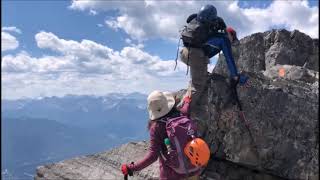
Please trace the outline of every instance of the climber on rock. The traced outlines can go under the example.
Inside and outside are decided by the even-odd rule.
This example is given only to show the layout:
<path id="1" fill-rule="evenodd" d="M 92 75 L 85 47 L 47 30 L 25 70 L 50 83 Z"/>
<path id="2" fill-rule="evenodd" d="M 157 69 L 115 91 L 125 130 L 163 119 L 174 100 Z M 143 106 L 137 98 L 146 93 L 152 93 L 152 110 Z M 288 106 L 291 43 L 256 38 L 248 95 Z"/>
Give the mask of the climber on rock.
<path id="1" fill-rule="evenodd" d="M 183 42 L 184 46 L 180 53 L 180 59 L 191 68 L 191 86 L 193 91 L 192 96 L 193 101 L 190 103 L 191 118 L 197 121 L 200 132 L 204 132 L 206 127 L 205 122 L 208 122 L 209 118 L 208 105 L 208 92 L 206 85 L 208 77 L 207 66 L 210 58 L 222 51 L 225 57 L 230 74 L 230 79 L 234 85 L 238 84 L 243 85 L 247 82 L 247 77 L 239 74 L 234 61 L 231 48 L 231 40 L 236 43 L 236 34 L 229 28 L 230 31 L 229 36 L 223 19 L 217 16 L 217 9 L 212 5 L 206 5 L 196 14 L 190 15 L 187 20 L 187 24 L 181 33 L 181 38 Z"/>
<path id="2" fill-rule="evenodd" d="M 122 173 L 127 177 L 128 175 L 132 176 L 134 171 L 139 171 L 149 166 L 159 158 L 160 172 L 160 180 L 198 180 L 201 171 L 208 163 L 210 156 L 210 151 L 208 146 L 202 139 L 198 138 L 197 127 L 194 121 L 190 120 L 188 117 L 188 110 L 191 100 L 189 96 L 187 96 L 183 99 L 181 108 L 177 108 L 178 101 L 172 93 L 158 91 L 154 91 L 147 97 L 149 117 L 148 127 L 150 134 L 150 144 L 148 153 L 140 162 L 128 164 L 122 164 L 121 169 Z"/>

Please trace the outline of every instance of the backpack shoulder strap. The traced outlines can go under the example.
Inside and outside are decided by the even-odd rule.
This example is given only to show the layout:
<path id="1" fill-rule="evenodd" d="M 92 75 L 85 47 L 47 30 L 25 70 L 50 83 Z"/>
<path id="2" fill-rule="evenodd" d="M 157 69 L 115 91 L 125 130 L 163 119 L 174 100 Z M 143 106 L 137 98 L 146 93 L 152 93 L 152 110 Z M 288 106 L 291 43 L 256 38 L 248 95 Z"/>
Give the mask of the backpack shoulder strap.
<path id="1" fill-rule="evenodd" d="M 218 17 L 218 22 L 221 28 L 225 29 L 226 27 L 226 25 L 224 21 L 221 17 Z"/>
<path id="2" fill-rule="evenodd" d="M 192 20 L 197 17 L 197 16 L 196 12 L 195 14 L 191 14 L 187 19 L 186 22 L 188 23 Z"/>
<path id="3" fill-rule="evenodd" d="M 167 120 L 169 119 L 165 119 L 163 118 L 156 121 L 158 122 L 167 123 Z"/>

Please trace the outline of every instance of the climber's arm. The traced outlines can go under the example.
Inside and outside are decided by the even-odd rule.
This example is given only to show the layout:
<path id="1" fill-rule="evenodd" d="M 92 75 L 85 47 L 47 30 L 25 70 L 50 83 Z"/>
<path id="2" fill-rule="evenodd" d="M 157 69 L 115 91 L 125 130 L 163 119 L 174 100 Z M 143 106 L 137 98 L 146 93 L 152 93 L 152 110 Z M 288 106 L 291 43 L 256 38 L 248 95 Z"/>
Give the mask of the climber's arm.
<path id="1" fill-rule="evenodd" d="M 150 131 L 150 145 L 148 154 L 140 161 L 135 164 L 131 164 L 130 163 L 129 168 L 134 171 L 139 171 L 145 168 L 150 165 L 157 160 L 161 150 L 161 146 L 162 142 L 161 141 L 158 137 L 156 132 L 156 128 L 155 124 L 151 126 Z"/>
<path id="2" fill-rule="evenodd" d="M 222 37 L 214 37 L 208 40 L 207 45 L 208 45 L 213 48 L 218 49 L 216 48 L 220 48 L 220 50 L 222 50 L 225 57 L 230 74 L 231 77 L 234 78 L 238 78 L 238 71 L 236 67 L 235 62 L 233 58 L 232 52 L 231 45 L 230 41 L 226 37 L 220 36 Z"/>

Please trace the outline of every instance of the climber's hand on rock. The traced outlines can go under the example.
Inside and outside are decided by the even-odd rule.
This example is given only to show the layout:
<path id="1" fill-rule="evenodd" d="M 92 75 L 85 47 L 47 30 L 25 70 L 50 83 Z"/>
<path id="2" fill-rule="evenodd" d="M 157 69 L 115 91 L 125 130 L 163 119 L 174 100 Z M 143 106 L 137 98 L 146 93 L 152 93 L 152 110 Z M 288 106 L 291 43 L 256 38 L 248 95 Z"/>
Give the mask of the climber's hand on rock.
<path id="1" fill-rule="evenodd" d="M 249 78 L 246 76 L 242 74 L 238 74 L 240 75 L 234 76 L 232 77 L 230 81 L 231 87 L 233 88 L 237 86 L 239 84 L 241 86 L 246 86 Z"/>
<path id="2" fill-rule="evenodd" d="M 248 88 L 251 87 L 252 83 L 251 79 L 250 81 L 249 79 L 244 86 L 244 87 Z"/>
<path id="3" fill-rule="evenodd" d="M 249 77 L 248 77 L 244 75 L 240 74 L 239 77 L 239 85 L 242 86 L 246 85 L 246 84 L 248 81 Z"/>
<path id="4" fill-rule="evenodd" d="M 183 100 L 183 102 L 188 103 L 192 102 L 191 101 L 191 97 L 189 96 L 185 96 Z"/>

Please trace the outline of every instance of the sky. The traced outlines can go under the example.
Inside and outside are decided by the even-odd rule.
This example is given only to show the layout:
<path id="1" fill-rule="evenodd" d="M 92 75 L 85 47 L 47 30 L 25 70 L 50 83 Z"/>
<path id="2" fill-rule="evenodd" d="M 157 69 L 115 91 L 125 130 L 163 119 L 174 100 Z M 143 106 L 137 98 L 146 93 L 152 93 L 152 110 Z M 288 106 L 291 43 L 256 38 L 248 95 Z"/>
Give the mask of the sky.
<path id="1" fill-rule="evenodd" d="M 178 66 L 174 72 L 174 68 L 178 45 L 179 31 L 183 26 L 186 19 L 190 14 L 195 13 L 205 4 L 213 4 L 217 9 L 218 13 L 225 21 L 228 26 L 232 26 L 241 38 L 257 32 L 263 32 L 276 27 L 291 30 L 297 29 L 314 38 L 318 38 L 319 24 L 318 0 L 288 1 L 283 0 L 243 1 L 149 1 L 144 0 L 134 1 L 86 1 L 82 0 L 66 1 L 33 1 L 1 0 L 1 7 L 2 28 L 1 37 L 1 81 L 2 99 L 34 98 L 48 96 L 63 96 L 67 94 L 82 95 L 94 95 L 101 96 L 110 93 L 125 93 L 138 92 L 147 94 L 154 90 L 175 91 L 186 87 L 190 79 L 190 75 L 186 75 L 187 67 L 178 60 Z M 209 66 L 209 71 L 213 68 L 217 58 L 213 57 Z"/>

